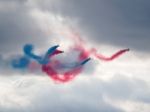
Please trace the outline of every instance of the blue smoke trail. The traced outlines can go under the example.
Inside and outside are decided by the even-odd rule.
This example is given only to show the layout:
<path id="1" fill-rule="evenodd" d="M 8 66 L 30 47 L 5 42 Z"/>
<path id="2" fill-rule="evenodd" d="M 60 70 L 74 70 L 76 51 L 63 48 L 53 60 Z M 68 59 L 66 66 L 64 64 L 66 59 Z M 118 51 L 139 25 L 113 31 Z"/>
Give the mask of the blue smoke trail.
<path id="1" fill-rule="evenodd" d="M 26 44 L 23 49 L 25 55 L 36 60 L 41 60 L 41 57 L 36 55 L 32 53 L 34 47 L 32 47 L 34 46 L 30 44 Z"/>
<path id="2" fill-rule="evenodd" d="M 13 59 L 11 62 L 12 67 L 17 68 L 23 69 L 27 68 L 30 62 L 29 58 L 28 58 L 24 56 L 23 56 L 18 59 Z"/>
<path id="3" fill-rule="evenodd" d="M 48 49 L 46 53 L 45 54 L 45 55 L 41 61 L 39 59 L 39 63 L 42 64 L 48 64 L 50 60 L 49 59 L 51 58 L 49 58 L 56 50 L 59 46 L 60 45 L 55 45 L 57 46 L 54 46 Z"/>
<path id="4" fill-rule="evenodd" d="M 11 62 L 12 67 L 14 68 L 18 68 L 23 69 L 27 68 L 30 63 L 31 59 L 32 59 L 36 60 L 39 64 L 44 65 L 44 64 L 48 64 L 50 60 L 49 57 L 50 59 L 50 55 L 52 55 L 59 46 L 59 45 L 54 46 L 49 48 L 43 57 L 41 56 L 35 55 L 33 52 L 33 48 L 34 48 L 32 44 L 26 44 L 26 46 L 25 44 L 23 48 L 24 54 L 26 56 L 22 56 L 16 59 L 12 59 Z"/>
<path id="5" fill-rule="evenodd" d="M 80 62 L 68 63 L 62 64 L 64 63 L 57 65 L 57 68 L 62 69 L 62 68 L 65 69 L 72 69 L 83 66 L 84 65 L 89 61 L 92 59 L 90 58 L 86 58 L 88 59 L 84 59 L 84 60 Z"/>
<path id="6" fill-rule="evenodd" d="M 33 50 L 33 45 L 29 44 L 27 44 L 23 47 L 25 48 L 23 49 L 26 56 L 28 56 L 33 59 L 35 59 L 38 63 L 43 65 L 44 64 L 45 64 L 49 63 L 50 59 L 49 61 L 49 56 L 52 55 L 59 46 L 59 45 L 54 46 L 48 49 L 44 56 L 44 57 L 36 55 L 32 52 Z"/>
<path id="7" fill-rule="evenodd" d="M 87 63 L 87 62 L 91 60 L 91 58 L 88 58 L 84 60 L 78 65 L 83 65 Z"/>

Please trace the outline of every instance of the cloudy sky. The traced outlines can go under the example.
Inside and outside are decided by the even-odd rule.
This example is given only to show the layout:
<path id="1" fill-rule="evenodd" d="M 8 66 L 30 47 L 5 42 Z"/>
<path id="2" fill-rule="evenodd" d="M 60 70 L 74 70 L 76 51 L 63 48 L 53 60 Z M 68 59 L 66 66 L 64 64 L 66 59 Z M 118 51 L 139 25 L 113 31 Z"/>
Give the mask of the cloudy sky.
<path id="1" fill-rule="evenodd" d="M 150 110 L 150 31 L 150 16 L 149 12 L 150 8 L 150 0 L 0 0 L 0 77 L 0 112 L 149 112 Z M 27 43 L 33 43 L 37 48 L 37 52 L 43 51 L 53 45 L 59 44 L 63 50 L 67 49 L 70 44 L 66 37 L 68 32 L 72 30 L 79 33 L 89 46 L 96 47 L 101 54 L 110 55 L 116 51 L 123 48 L 130 48 L 131 51 L 111 62 L 104 62 L 94 59 L 89 63 L 87 64 L 83 73 L 74 80 L 65 84 L 56 84 L 45 74 L 28 73 L 16 72 L 8 69 L 3 62 L 7 58 L 13 55 L 22 53 L 22 46 Z"/>

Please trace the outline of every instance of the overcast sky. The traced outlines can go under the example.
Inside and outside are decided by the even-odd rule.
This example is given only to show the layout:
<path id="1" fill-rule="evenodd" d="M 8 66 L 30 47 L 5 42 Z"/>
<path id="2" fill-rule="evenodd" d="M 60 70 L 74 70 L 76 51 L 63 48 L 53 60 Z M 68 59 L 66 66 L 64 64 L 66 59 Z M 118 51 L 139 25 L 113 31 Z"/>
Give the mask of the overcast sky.
<path id="1" fill-rule="evenodd" d="M 150 8 L 150 0 L 0 0 L 0 77 L 0 112 L 77 112 L 150 112 L 150 45 L 150 16 L 149 12 Z M 66 49 L 70 44 L 65 37 L 65 33 L 73 29 L 76 32 L 80 33 L 88 44 L 93 47 L 97 47 L 98 51 L 107 55 L 109 55 L 122 48 L 129 48 L 132 50 L 111 63 L 107 63 L 94 59 L 86 67 L 82 74 L 89 74 L 87 75 L 81 75 L 71 82 L 64 84 L 56 84 L 44 74 L 13 72 L 5 67 L 3 63 L 3 58 L 9 57 L 13 55 L 22 53 L 22 46 L 27 43 L 33 43 L 37 48 L 37 52 L 44 50 L 55 44 L 59 44 L 62 48 Z"/>

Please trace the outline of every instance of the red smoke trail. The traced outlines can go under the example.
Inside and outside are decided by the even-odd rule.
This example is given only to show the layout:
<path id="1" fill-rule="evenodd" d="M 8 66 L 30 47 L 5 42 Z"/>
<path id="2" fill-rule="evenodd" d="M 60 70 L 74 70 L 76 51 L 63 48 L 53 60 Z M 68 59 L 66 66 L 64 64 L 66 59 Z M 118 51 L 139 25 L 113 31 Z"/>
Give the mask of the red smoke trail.
<path id="1" fill-rule="evenodd" d="M 112 55 L 113 56 L 107 57 L 101 54 L 97 54 L 96 52 L 93 53 L 95 57 L 96 57 L 101 60 L 106 61 L 111 61 L 116 58 L 117 58 L 124 53 L 130 50 L 128 49 L 125 49 L 121 50 Z"/>
<path id="2" fill-rule="evenodd" d="M 89 49 L 87 49 L 86 45 L 85 47 L 85 43 L 82 39 L 78 33 L 72 31 L 69 36 L 74 43 L 75 44 L 71 47 L 70 51 L 75 51 L 79 52 L 78 59 L 77 57 L 77 62 L 80 62 L 88 58 L 92 55 L 101 60 L 106 61 L 111 61 L 117 58 L 121 55 L 130 50 L 128 49 L 124 49 L 117 52 L 111 56 L 109 57 L 107 57 L 101 54 L 98 54 L 96 49 L 95 48 Z M 55 81 L 58 82 L 64 82 L 62 83 L 70 81 L 73 79 L 82 72 L 83 68 L 83 66 L 80 66 L 73 68 L 72 69 L 67 71 L 63 73 L 59 73 L 56 69 L 58 64 L 59 65 L 61 62 L 58 60 L 54 60 L 49 63 L 45 65 L 42 65 L 42 71 L 44 72 Z M 62 53 L 62 51 L 57 51 L 53 53 L 50 57 L 60 53 Z"/>
<path id="3" fill-rule="evenodd" d="M 87 49 L 85 45 L 84 47 L 85 43 L 83 40 L 84 39 L 81 39 L 80 35 L 76 32 L 72 31 L 72 36 L 71 36 L 74 42 L 75 42 L 74 47 L 74 49 L 80 51 L 81 52 L 80 57 L 80 59 L 84 59 L 90 56 L 91 55 L 93 55 L 97 58 L 104 61 L 111 61 L 117 58 L 126 52 L 130 50 L 128 49 L 123 49 L 115 53 L 109 57 L 107 57 L 102 54 L 96 53 L 97 51 L 95 48 Z"/>
<path id="4" fill-rule="evenodd" d="M 40 63 L 39 65 L 37 61 L 33 61 L 28 65 L 28 69 L 31 71 L 35 71 L 41 67 Z M 49 55 L 49 58 L 58 54 L 63 53 L 63 51 L 59 50 L 55 50 L 53 54 Z"/>
<path id="5" fill-rule="evenodd" d="M 66 72 L 62 74 L 60 74 L 52 67 L 50 66 L 52 65 L 43 65 L 42 68 L 42 70 L 48 74 L 48 76 L 50 76 L 54 81 L 59 82 L 67 82 L 71 80 L 81 72 L 82 68 L 81 67 L 77 68 L 74 69 Z"/>
<path id="6" fill-rule="evenodd" d="M 43 65 L 42 66 L 42 71 L 46 73 L 47 73 L 48 76 L 56 82 L 59 82 L 64 83 L 70 81 L 75 78 L 78 74 L 80 74 L 83 68 L 83 66 L 79 66 L 67 71 L 63 73 L 59 73 L 56 69 L 58 64 L 59 66 L 61 62 L 58 60 L 52 60 L 49 64 Z M 51 56 L 54 56 L 54 54 L 57 54 L 62 53 L 62 51 L 58 51 L 60 52 L 57 51 L 57 53 L 56 52 Z M 79 59 L 78 57 L 79 60 L 77 61 L 81 61 L 80 57 Z"/>

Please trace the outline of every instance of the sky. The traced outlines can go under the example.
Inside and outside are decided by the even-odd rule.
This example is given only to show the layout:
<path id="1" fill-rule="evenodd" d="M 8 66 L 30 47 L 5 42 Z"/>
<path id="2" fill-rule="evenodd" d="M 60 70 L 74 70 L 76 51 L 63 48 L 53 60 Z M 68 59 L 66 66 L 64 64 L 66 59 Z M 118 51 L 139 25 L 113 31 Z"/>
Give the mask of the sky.
<path id="1" fill-rule="evenodd" d="M 150 112 L 150 32 L 149 34 L 150 26 L 150 16 L 149 12 L 150 8 L 150 0 L 0 0 L 0 112 L 77 112 Z M 66 37 L 71 36 L 67 33 L 77 32 L 86 42 L 88 46 L 97 48 L 98 52 L 102 53 L 109 56 L 118 50 L 125 48 L 130 48 L 130 52 L 128 52 L 112 62 L 104 62 L 93 58 L 90 62 L 85 65 L 85 68 L 81 74 L 73 80 L 64 84 L 57 84 L 45 74 L 40 72 L 36 73 L 23 72 L 10 70 L 8 66 L 3 63 L 3 61 L 17 54 L 22 54 L 22 46 L 27 43 L 35 44 L 37 53 L 44 52 L 51 46 L 59 44 L 61 49 L 67 51 L 69 46 L 73 43 Z"/>

